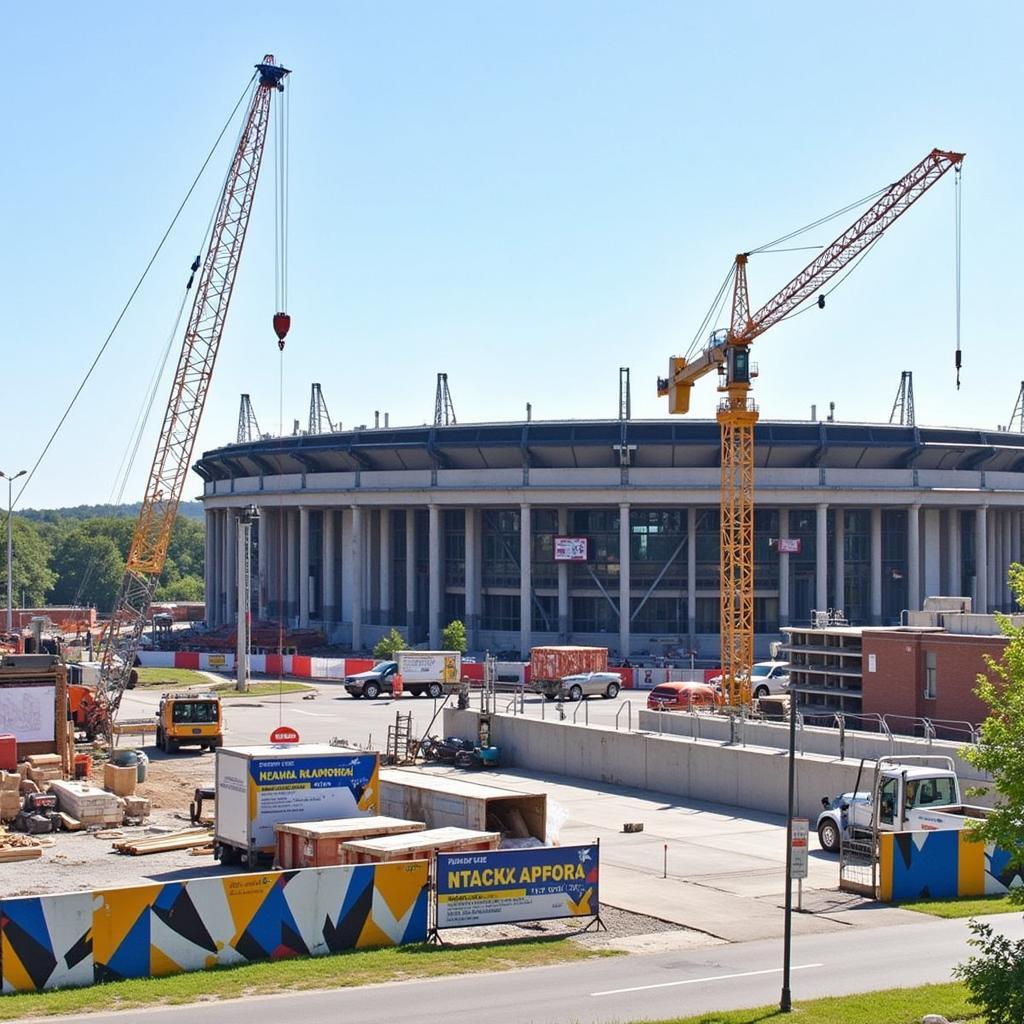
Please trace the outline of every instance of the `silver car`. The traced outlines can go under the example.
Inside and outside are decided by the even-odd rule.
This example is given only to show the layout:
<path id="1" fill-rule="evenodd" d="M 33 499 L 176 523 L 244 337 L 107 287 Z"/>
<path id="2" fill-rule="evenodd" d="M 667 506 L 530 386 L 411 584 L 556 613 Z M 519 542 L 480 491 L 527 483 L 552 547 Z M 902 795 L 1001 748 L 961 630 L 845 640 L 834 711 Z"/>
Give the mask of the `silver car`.
<path id="1" fill-rule="evenodd" d="M 561 679 L 554 693 L 545 686 L 545 695 L 549 701 L 559 696 L 570 701 L 580 701 L 586 697 L 598 695 L 606 699 L 615 698 L 621 690 L 621 677 L 613 672 L 600 671 L 566 676 Z"/>

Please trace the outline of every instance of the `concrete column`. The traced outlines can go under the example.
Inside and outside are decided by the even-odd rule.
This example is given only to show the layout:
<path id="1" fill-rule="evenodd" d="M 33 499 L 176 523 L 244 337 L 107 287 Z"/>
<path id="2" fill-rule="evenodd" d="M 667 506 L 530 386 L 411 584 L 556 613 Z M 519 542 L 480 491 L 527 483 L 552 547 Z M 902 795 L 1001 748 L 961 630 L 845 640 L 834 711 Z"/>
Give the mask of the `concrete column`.
<path id="1" fill-rule="evenodd" d="M 214 536 L 214 600 L 212 625 L 220 626 L 224 620 L 224 583 L 223 510 L 217 508 L 213 514 Z"/>
<path id="2" fill-rule="evenodd" d="M 226 623 L 235 624 L 237 617 L 237 579 L 238 575 L 237 556 L 237 509 L 225 509 L 225 561 L 226 567 L 225 578 L 225 607 Z"/>
<path id="3" fill-rule="evenodd" d="M 214 536 L 214 512 L 210 509 L 204 509 L 204 600 L 205 606 L 204 615 L 208 624 L 212 625 L 212 611 L 214 604 L 215 581 Z"/>
<path id="4" fill-rule="evenodd" d="M 940 569 L 941 565 L 941 514 L 939 509 L 926 509 L 924 513 L 924 556 L 922 576 L 924 583 L 924 592 L 922 596 L 922 600 L 941 593 Z"/>
<path id="5" fill-rule="evenodd" d="M 691 505 L 687 510 L 687 613 L 689 640 L 691 648 L 696 646 L 696 543 L 697 539 L 696 520 L 697 509 Z"/>
<path id="6" fill-rule="evenodd" d="M 480 542 L 480 508 L 468 506 L 464 509 L 465 521 L 465 613 L 468 648 L 476 651 L 479 647 L 481 580 Z"/>
<path id="7" fill-rule="evenodd" d="M 1013 611 L 1011 605 L 1012 597 L 1009 585 L 1008 574 L 1009 564 L 1012 560 L 1011 555 L 1013 527 L 1012 519 L 1013 515 L 1012 510 L 1003 509 L 1000 514 L 1002 522 L 1002 537 L 999 576 L 1001 581 L 1002 601 L 1002 607 L 1005 612 Z"/>
<path id="8" fill-rule="evenodd" d="M 405 517 L 406 539 L 406 595 L 405 600 L 406 608 L 407 638 L 411 643 L 415 638 L 414 630 L 418 624 L 416 620 L 416 562 L 417 558 L 416 549 L 415 508 L 406 508 Z"/>
<path id="9" fill-rule="evenodd" d="M 780 627 L 789 626 L 791 617 L 790 598 L 790 554 L 779 550 L 779 621 Z M 789 539 L 789 509 L 780 508 L 778 513 L 779 519 L 779 540 Z"/>
<path id="10" fill-rule="evenodd" d="M 833 586 L 834 604 L 836 610 L 841 611 L 845 609 L 845 512 L 843 508 L 835 508 L 833 514 L 834 544 Z"/>
<path id="11" fill-rule="evenodd" d="M 310 617 L 310 588 L 309 584 L 310 572 L 310 551 L 309 508 L 303 505 L 299 510 L 299 624 L 301 628 L 308 628 Z"/>
<path id="12" fill-rule="evenodd" d="M 882 581 L 881 577 L 882 531 L 882 509 L 874 506 L 870 511 L 870 617 L 872 625 L 879 625 L 882 621 Z"/>
<path id="13" fill-rule="evenodd" d="M 998 510 L 989 508 L 986 523 L 987 581 L 987 594 L 988 608 L 995 611 L 998 607 L 998 573 L 997 568 L 998 548 L 998 533 L 996 528 L 998 517 Z"/>
<path id="14" fill-rule="evenodd" d="M 433 504 L 428 507 L 429 525 L 429 539 L 428 543 L 429 567 L 428 618 L 428 639 L 430 648 L 436 650 L 440 647 L 442 603 L 442 576 L 443 560 L 440 507 Z"/>
<path id="15" fill-rule="evenodd" d="M 367 534 L 364 543 L 366 570 L 366 621 L 380 625 L 382 621 L 380 595 L 380 527 L 381 519 L 380 510 L 368 510 L 365 518 Z"/>
<path id="16" fill-rule="evenodd" d="M 972 609 L 976 613 L 986 614 L 989 608 L 988 597 L 988 539 L 987 506 L 980 506 L 976 509 L 974 542 L 975 552 L 975 566 L 976 578 Z"/>
<path id="17" fill-rule="evenodd" d="M 351 525 L 351 554 L 352 576 L 351 605 L 352 633 L 352 646 L 354 651 L 360 651 L 362 647 L 363 602 L 365 581 L 364 564 L 364 514 L 361 506 L 353 505 L 351 509 L 352 520 Z"/>
<path id="18" fill-rule="evenodd" d="M 959 509 L 950 509 L 945 512 L 946 522 L 946 578 L 944 593 L 951 596 L 962 596 L 962 562 L 960 532 L 961 526 Z"/>
<path id="19" fill-rule="evenodd" d="M 907 511 L 907 606 L 909 610 L 916 611 L 921 609 L 920 586 L 920 505 L 915 503 L 910 506 Z"/>
<path id="20" fill-rule="evenodd" d="M 824 611 L 828 609 L 828 588 L 827 567 L 828 563 L 827 528 L 828 504 L 822 503 L 817 505 L 816 514 L 816 584 L 815 605 L 817 610 Z"/>
<path id="21" fill-rule="evenodd" d="M 336 514 L 334 509 L 323 509 L 322 546 L 322 576 L 321 617 L 324 623 L 326 631 L 330 637 L 330 628 L 338 619 L 335 564 L 336 558 Z"/>
<path id="22" fill-rule="evenodd" d="M 289 625 L 296 620 L 299 612 L 299 537 L 298 514 L 296 510 L 290 509 L 285 512 L 286 554 L 286 579 L 287 583 L 285 618 Z"/>
<path id="23" fill-rule="evenodd" d="M 521 572 L 520 591 L 520 650 L 523 657 L 528 659 L 532 641 L 532 518 L 530 505 L 523 502 L 520 506 L 520 568 Z"/>
<path id="24" fill-rule="evenodd" d="M 267 507 L 260 507 L 257 525 L 257 570 L 257 591 L 256 598 L 257 614 L 260 619 L 268 619 L 267 607 L 269 591 L 269 578 L 268 574 L 269 556 L 268 537 L 269 533 L 268 512 Z"/>
<path id="25" fill-rule="evenodd" d="M 390 509 L 380 509 L 379 514 L 378 585 L 381 620 L 382 625 L 390 627 L 394 621 L 392 607 L 392 518 Z"/>
<path id="26" fill-rule="evenodd" d="M 1012 525 L 1010 557 L 1012 562 L 1020 564 L 1022 556 L 1021 529 L 1022 514 L 1018 511 L 1013 511 L 1010 513 Z M 1019 610 L 1014 607 L 1013 611 Z"/>
<path id="27" fill-rule="evenodd" d="M 620 661 L 630 656 L 631 636 L 631 550 L 630 507 L 629 503 L 620 503 L 619 508 L 620 517 L 619 534 L 619 653 Z"/>
<path id="28" fill-rule="evenodd" d="M 560 641 L 567 642 L 569 637 L 570 627 L 569 604 L 569 563 L 560 561 L 557 565 L 558 595 L 558 628 Z M 558 517 L 557 525 L 558 533 L 563 536 L 567 534 L 568 526 L 568 509 L 560 506 L 557 513 Z"/>

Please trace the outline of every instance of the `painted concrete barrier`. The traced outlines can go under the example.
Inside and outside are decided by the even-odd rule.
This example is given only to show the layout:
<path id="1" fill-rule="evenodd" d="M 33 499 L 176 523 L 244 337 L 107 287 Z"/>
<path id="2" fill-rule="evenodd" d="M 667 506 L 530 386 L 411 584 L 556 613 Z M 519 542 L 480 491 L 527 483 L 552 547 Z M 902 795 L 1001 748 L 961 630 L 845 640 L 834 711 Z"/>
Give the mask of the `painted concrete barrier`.
<path id="1" fill-rule="evenodd" d="M 1010 867 L 1010 854 L 992 844 L 974 840 L 966 831 L 935 830 L 880 834 L 879 839 L 879 896 L 883 901 L 896 902 L 1006 894 L 1013 888 L 1024 886 L 1024 870 Z"/>
<path id="2" fill-rule="evenodd" d="M 388 864 L 347 866 L 235 875 L 66 894 L 0 900 L 0 973 L 4 993 L 86 986 L 105 981 L 163 976 L 225 965 L 425 941 L 428 927 L 428 861 L 414 861 Z"/>

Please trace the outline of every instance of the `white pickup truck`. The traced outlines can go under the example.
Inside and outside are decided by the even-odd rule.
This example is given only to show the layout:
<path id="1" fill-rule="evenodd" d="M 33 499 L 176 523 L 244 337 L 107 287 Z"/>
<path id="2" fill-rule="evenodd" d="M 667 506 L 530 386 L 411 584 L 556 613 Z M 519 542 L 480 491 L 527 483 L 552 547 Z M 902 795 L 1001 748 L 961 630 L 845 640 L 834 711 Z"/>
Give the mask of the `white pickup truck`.
<path id="1" fill-rule="evenodd" d="M 858 790 L 832 798 L 822 798 L 823 810 L 817 820 L 817 831 L 822 850 L 837 852 L 843 841 L 868 840 L 878 831 L 897 831 L 961 829 L 971 820 L 982 820 L 990 814 L 989 808 L 963 805 L 960 787 L 952 759 L 946 756 L 920 755 L 916 756 L 885 756 L 878 759 L 874 771 L 874 782 L 870 791 L 860 791 L 858 774 Z"/>

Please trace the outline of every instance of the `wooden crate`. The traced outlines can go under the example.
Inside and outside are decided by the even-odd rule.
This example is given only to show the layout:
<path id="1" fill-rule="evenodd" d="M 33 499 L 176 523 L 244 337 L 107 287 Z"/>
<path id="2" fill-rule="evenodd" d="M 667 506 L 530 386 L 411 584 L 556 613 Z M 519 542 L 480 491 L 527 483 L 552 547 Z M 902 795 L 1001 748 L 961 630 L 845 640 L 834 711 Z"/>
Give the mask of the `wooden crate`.
<path id="1" fill-rule="evenodd" d="M 342 848 L 345 842 L 399 834 L 422 832 L 426 827 L 423 822 L 380 816 L 298 823 L 279 823 L 274 826 L 276 835 L 276 850 L 275 867 L 283 869 L 332 866 L 344 863 Z"/>
<path id="2" fill-rule="evenodd" d="M 479 831 L 457 827 L 446 827 L 408 834 L 387 836 L 342 843 L 340 852 L 342 864 L 379 863 L 426 859 L 433 861 L 436 852 L 456 853 L 499 849 L 501 833 Z"/>
<path id="3" fill-rule="evenodd" d="M 104 766 L 104 788 L 117 796 L 126 797 L 134 795 L 138 776 L 138 769 L 137 765 L 119 766 L 107 762 Z"/>

